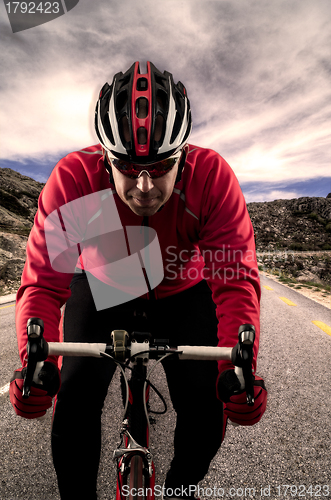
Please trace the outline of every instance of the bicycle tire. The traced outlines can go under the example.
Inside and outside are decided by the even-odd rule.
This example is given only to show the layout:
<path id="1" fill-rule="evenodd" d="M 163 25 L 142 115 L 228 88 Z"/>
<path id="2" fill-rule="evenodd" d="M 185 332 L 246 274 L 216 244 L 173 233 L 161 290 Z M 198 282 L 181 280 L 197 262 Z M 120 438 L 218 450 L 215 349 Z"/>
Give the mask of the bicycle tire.
<path id="1" fill-rule="evenodd" d="M 118 470 L 116 497 L 116 500 L 154 500 L 155 498 L 154 494 L 155 474 L 154 463 L 152 466 L 153 474 L 151 478 L 147 472 L 146 464 L 142 455 L 137 454 L 124 458 L 125 466 L 125 472 L 122 476 Z"/>
<path id="2" fill-rule="evenodd" d="M 127 408 L 126 417 L 128 421 L 128 430 L 133 438 L 140 446 L 148 447 L 148 421 L 145 413 L 143 397 L 143 392 L 146 374 L 146 367 L 139 359 L 131 374 L 131 377 L 128 382 L 130 393 L 129 403 Z M 117 494 L 117 500 L 154 500 L 154 495 L 149 487 L 152 483 L 147 470 L 147 465 L 144 458 L 141 454 L 137 453 L 125 459 L 125 473 L 120 481 L 118 477 L 118 491 L 123 485 L 127 486 L 126 490 L 129 494 L 124 497 Z M 121 381 L 122 398 L 124 403 L 125 389 L 123 381 Z"/>
<path id="3" fill-rule="evenodd" d="M 146 496 L 142 493 L 146 486 L 145 483 L 144 469 L 144 465 L 143 458 L 138 455 L 134 455 L 130 462 L 130 471 L 128 479 L 128 483 L 130 488 L 129 493 L 128 500 L 145 500 Z"/>

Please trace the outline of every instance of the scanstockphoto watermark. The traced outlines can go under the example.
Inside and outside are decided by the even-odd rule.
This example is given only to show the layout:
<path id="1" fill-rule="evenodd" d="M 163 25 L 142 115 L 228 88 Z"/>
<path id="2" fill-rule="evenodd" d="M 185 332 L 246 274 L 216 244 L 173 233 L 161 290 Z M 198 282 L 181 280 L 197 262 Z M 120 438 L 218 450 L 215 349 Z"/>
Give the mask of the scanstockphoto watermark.
<path id="1" fill-rule="evenodd" d="M 217 250 L 205 249 L 201 250 L 195 249 L 190 250 L 184 249 L 178 252 L 176 246 L 168 246 L 166 249 L 166 261 L 170 263 L 180 262 L 185 263 L 192 262 L 192 263 L 201 261 L 202 258 L 204 262 L 210 261 L 219 263 L 223 263 L 235 261 L 244 261 L 253 263 L 256 259 L 256 255 L 254 250 L 249 250 L 235 249 L 229 244 L 220 246 Z"/>
<path id="2" fill-rule="evenodd" d="M 79 2 L 79 0 L 55 0 L 47 1 L 43 0 L 29 1 L 16 1 L 4 0 L 4 2 L 9 20 L 13 33 L 16 33 L 22 31 L 44 24 L 64 15 L 75 7 Z"/>
<path id="3" fill-rule="evenodd" d="M 183 281 L 187 280 L 191 281 L 211 280 L 219 279 L 225 284 L 236 279 L 242 279 L 246 280 L 251 279 L 257 279 L 259 274 L 257 268 L 255 267 L 248 268 L 240 263 L 238 262 L 230 267 L 220 267 L 214 263 L 207 267 L 204 267 L 200 269 L 193 267 L 187 269 L 184 265 L 176 265 L 172 266 L 168 264 L 165 269 L 168 280 L 179 280 Z"/>
<path id="4" fill-rule="evenodd" d="M 240 488 L 231 487 L 233 488 L 228 489 L 218 486 L 208 487 L 204 487 L 193 485 L 187 487 L 169 488 L 155 486 L 154 491 L 155 497 L 173 497 L 190 498 L 194 497 L 203 498 L 219 498 L 228 497 L 232 498 L 239 497 L 254 497 L 256 493 L 256 488 L 252 487 Z"/>
<path id="5" fill-rule="evenodd" d="M 164 262 L 165 272 L 168 280 L 179 280 L 183 281 L 188 280 L 196 281 L 200 279 L 210 280 L 219 279 L 226 283 L 235 279 L 256 279 L 258 276 L 258 269 L 256 265 L 256 256 L 253 250 L 234 249 L 229 245 L 223 245 L 215 250 L 205 249 L 201 251 L 197 249 L 188 250 L 184 249 L 178 252 L 176 246 L 168 246 L 166 249 L 166 254 Z"/>
<path id="6" fill-rule="evenodd" d="M 156 485 L 152 488 L 132 488 L 128 485 L 123 486 L 121 490 L 122 495 L 125 499 L 130 495 L 133 497 L 153 497 L 153 493 L 156 498 L 172 497 L 189 498 L 197 497 L 200 498 L 211 498 L 215 499 L 226 498 L 277 498 L 281 499 L 290 497 L 291 498 L 303 497 L 306 498 L 318 497 L 325 498 L 330 496 L 330 485 L 326 484 L 309 484 L 305 485 L 285 484 L 279 484 L 277 485 L 261 485 L 258 487 L 236 487 L 224 488 L 219 486 L 209 487 L 203 487 L 192 485 L 187 487 L 169 488 L 165 488 L 165 486 Z"/>
<path id="7" fill-rule="evenodd" d="M 209 487 L 202 487 L 194 485 L 191 485 L 187 487 L 167 488 L 164 486 L 156 485 L 152 488 L 132 488 L 128 485 L 124 485 L 121 490 L 122 495 L 125 499 L 129 496 L 146 498 L 155 496 L 155 498 L 176 497 L 189 499 L 194 497 L 203 498 L 224 498 L 222 497 L 231 498 L 252 498 L 258 493 L 259 493 L 255 487 L 238 488 L 233 487 L 228 489 L 219 486 Z"/>

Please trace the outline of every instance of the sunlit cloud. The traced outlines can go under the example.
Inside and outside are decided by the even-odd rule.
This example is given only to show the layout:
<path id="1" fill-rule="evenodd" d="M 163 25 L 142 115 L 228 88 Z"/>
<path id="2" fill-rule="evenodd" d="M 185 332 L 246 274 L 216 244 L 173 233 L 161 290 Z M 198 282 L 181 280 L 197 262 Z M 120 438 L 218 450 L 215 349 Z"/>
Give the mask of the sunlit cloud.
<path id="1" fill-rule="evenodd" d="M 2 122 L 14 112 L 15 118 L 7 121 L 6 132 L 6 139 L 1 146 L 1 156 L 6 159 L 37 158 L 45 154 L 50 155 L 55 154 L 60 150 L 70 152 L 74 148 L 81 148 L 94 141 L 91 136 L 91 112 L 89 105 L 91 98 L 91 89 L 84 85 L 78 86 L 73 84 L 70 74 L 60 74 L 57 81 L 62 83 L 54 86 L 54 80 L 42 75 L 38 80 L 38 85 L 43 91 L 27 92 L 22 88 L 18 92 L 15 88 L 6 92 L 6 98 L 2 105 L 1 114 Z M 36 83 L 34 78 L 24 78 L 24 85 L 28 88 L 35 88 Z"/>
<path id="2" fill-rule="evenodd" d="M 15 34 L 11 33 L 4 9 L 0 3 L 1 14 L 2 74 L 0 85 L 1 166 L 15 162 L 19 169 L 26 168 L 40 179 L 47 174 L 62 155 L 98 142 L 93 127 L 94 106 L 100 89 L 106 81 L 111 82 L 114 73 L 125 70 L 136 60 L 142 61 L 142 70 L 149 59 L 161 70 L 167 70 L 186 85 L 191 103 L 193 119 L 192 144 L 214 149 L 228 161 L 242 185 L 255 181 L 269 184 L 270 192 L 265 193 L 265 199 L 273 195 L 272 183 L 306 181 L 330 176 L 329 161 L 329 138 L 331 134 L 331 66 L 329 52 L 331 11 L 328 1 L 294 0 L 267 2 L 260 0 L 234 1 L 166 0 L 156 3 L 152 0 L 124 0 L 120 2 L 100 0 L 97 5 L 93 2 L 80 2 L 70 13 L 44 25 Z"/>

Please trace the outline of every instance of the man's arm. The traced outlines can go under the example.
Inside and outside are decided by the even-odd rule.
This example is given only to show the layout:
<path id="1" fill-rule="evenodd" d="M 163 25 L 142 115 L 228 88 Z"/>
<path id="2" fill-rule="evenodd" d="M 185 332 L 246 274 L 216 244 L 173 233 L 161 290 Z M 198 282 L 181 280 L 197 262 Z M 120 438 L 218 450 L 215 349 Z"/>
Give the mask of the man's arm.
<path id="1" fill-rule="evenodd" d="M 60 272 L 53 269 L 50 261 L 45 234 L 45 220 L 49 215 L 70 201 L 80 196 L 74 176 L 75 172 L 71 167 L 65 168 L 57 166 L 53 171 L 39 198 L 37 214 L 28 241 L 26 251 L 26 260 L 21 280 L 21 285 L 18 291 L 16 301 L 16 328 L 20 358 L 24 367 L 26 363 L 26 351 L 27 337 L 26 330 L 27 320 L 31 317 L 39 317 L 43 319 L 45 326 L 45 340 L 50 341 L 59 341 L 59 325 L 61 313 L 61 308 L 71 295 L 69 287 L 77 259 L 77 247 L 72 247 L 66 255 L 67 271 L 70 266 L 71 272 Z M 53 228 L 56 240 L 56 231 L 62 231 L 62 227 Z"/>
<path id="2" fill-rule="evenodd" d="M 250 324 L 255 326 L 255 338 L 253 354 L 253 370 L 254 376 L 256 371 L 260 332 L 260 297 L 261 293 L 255 249 L 254 234 L 244 198 L 236 178 L 229 166 L 220 158 L 206 185 L 206 204 L 203 209 L 203 227 L 200 234 L 200 249 L 207 258 L 205 262 L 208 270 L 208 276 L 207 280 L 212 291 L 219 323 L 218 330 L 219 346 L 235 346 L 238 338 L 238 330 L 241 324 Z M 255 400 L 253 406 L 247 406 L 245 392 L 240 390 L 240 384 L 231 362 L 219 361 L 219 375 L 217 383 L 217 396 L 225 403 L 224 414 L 234 422 L 241 425 L 253 425 L 259 421 L 265 411 L 267 402 L 267 392 L 262 378 L 255 376 L 253 382 Z"/>
<path id="3" fill-rule="evenodd" d="M 254 371 L 256 367 L 256 361 L 259 343 L 260 327 L 259 315 L 260 287 L 253 229 L 244 198 L 237 180 L 232 170 L 224 160 L 217 155 L 206 183 L 204 199 L 205 203 L 202 209 L 202 228 L 200 232 L 200 251 L 206 256 L 205 260 L 207 281 L 213 293 L 213 299 L 216 305 L 219 324 L 218 331 L 219 345 L 233 347 L 237 342 L 239 325 L 244 324 L 253 324 L 256 331 L 256 338 L 254 346 Z M 220 372 L 234 366 L 229 362 L 219 361 Z"/>

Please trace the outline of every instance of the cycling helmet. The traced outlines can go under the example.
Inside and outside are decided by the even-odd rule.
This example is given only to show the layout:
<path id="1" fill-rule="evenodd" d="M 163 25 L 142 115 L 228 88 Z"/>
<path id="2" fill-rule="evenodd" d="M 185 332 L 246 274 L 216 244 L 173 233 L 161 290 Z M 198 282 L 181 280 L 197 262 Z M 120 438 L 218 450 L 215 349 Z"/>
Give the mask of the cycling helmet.
<path id="1" fill-rule="evenodd" d="M 135 62 L 124 74 L 120 72 L 115 75 L 110 86 L 107 82 L 101 89 L 95 112 L 95 129 L 101 144 L 110 157 L 117 158 L 139 164 L 155 163 L 171 156 L 178 152 L 186 143 L 192 128 L 190 105 L 184 85 L 180 82 L 174 84 L 172 73 L 167 72 L 161 73 L 151 62 L 147 62 L 147 74 L 141 74 L 139 62 Z"/>

